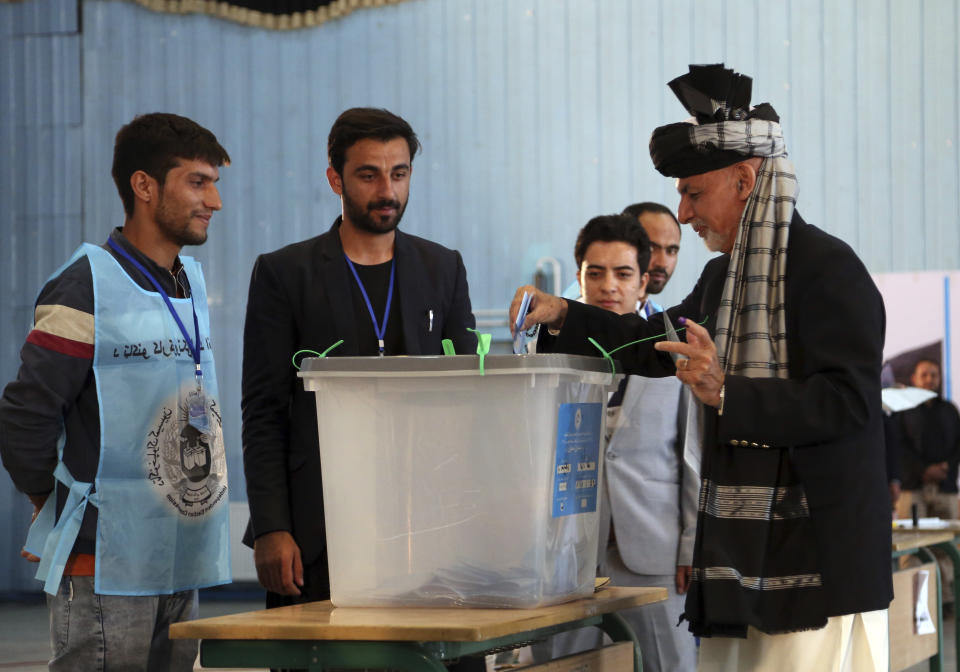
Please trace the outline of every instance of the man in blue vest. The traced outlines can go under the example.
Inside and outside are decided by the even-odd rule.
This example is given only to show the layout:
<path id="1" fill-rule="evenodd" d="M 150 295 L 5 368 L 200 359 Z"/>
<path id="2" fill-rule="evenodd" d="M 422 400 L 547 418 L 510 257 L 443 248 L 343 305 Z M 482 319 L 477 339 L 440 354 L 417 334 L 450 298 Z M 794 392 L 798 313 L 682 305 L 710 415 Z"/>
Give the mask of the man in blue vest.
<path id="1" fill-rule="evenodd" d="M 218 167 L 229 163 L 229 156 L 212 133 L 186 118 L 157 112 L 137 117 L 117 133 L 112 171 L 125 211 L 125 221 L 102 246 L 85 244 L 46 282 L 36 302 L 34 324 L 23 347 L 17 379 L 7 385 L 0 400 L 0 455 L 15 484 L 35 504 L 34 519 L 22 556 L 39 563 L 37 575 L 48 595 L 52 651 L 50 670 L 193 670 L 197 641 L 168 639 L 169 624 L 196 616 L 198 588 L 230 582 L 227 476 L 204 281 L 198 262 L 178 255 L 184 245 L 202 245 L 213 213 L 221 208 Z"/>

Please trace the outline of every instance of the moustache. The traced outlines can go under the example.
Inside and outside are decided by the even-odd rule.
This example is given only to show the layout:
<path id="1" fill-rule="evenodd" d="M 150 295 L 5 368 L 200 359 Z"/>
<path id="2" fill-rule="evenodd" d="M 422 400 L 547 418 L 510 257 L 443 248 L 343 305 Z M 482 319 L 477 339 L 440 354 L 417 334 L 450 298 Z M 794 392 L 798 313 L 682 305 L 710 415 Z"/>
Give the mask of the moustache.
<path id="1" fill-rule="evenodd" d="M 665 275 L 667 274 L 667 271 L 665 267 L 652 267 L 648 269 L 648 273 L 655 273 L 653 272 L 661 273 Z"/>
<path id="2" fill-rule="evenodd" d="M 393 208 L 399 211 L 401 205 L 398 201 L 392 200 L 383 200 L 374 202 L 368 204 L 368 210 L 370 211 L 382 208 Z"/>

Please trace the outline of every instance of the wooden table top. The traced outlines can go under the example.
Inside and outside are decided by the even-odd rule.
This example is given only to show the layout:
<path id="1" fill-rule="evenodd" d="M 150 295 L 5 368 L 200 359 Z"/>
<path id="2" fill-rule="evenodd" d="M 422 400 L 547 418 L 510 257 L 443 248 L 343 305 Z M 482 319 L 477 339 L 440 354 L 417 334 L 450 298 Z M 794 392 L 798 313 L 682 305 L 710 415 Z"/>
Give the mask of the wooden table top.
<path id="1" fill-rule="evenodd" d="M 894 530 L 892 548 L 893 551 L 900 551 L 952 541 L 955 537 L 957 533 L 947 530 Z"/>
<path id="2" fill-rule="evenodd" d="M 608 586 L 589 597 L 557 605 L 533 609 L 417 608 L 337 608 L 329 601 L 317 602 L 176 623 L 170 626 L 170 637 L 176 639 L 313 640 L 418 641 L 482 641 L 559 624 L 664 600 L 668 597 L 665 588 Z"/>

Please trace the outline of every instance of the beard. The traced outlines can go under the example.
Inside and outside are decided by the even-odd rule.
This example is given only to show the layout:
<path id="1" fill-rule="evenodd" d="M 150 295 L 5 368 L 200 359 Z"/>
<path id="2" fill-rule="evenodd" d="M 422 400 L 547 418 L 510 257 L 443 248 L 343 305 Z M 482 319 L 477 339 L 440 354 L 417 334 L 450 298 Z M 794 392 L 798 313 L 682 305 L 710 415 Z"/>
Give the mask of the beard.
<path id="1" fill-rule="evenodd" d="M 406 207 L 406 202 L 402 203 L 394 200 L 380 200 L 367 203 L 365 208 L 350 197 L 345 189 L 342 194 L 343 198 L 344 215 L 352 224 L 362 231 L 373 234 L 385 234 L 394 231 L 400 223 Z M 392 207 L 397 211 L 393 216 L 386 216 L 374 215 L 373 211 L 382 207 Z"/>
<path id="2" fill-rule="evenodd" d="M 728 247 L 732 248 L 733 240 L 727 235 L 719 233 L 704 225 L 699 221 L 692 221 L 691 224 L 704 227 L 705 234 L 701 236 L 702 240 L 710 252 L 726 252 Z"/>
<path id="3" fill-rule="evenodd" d="M 665 268 L 661 267 L 655 267 L 647 270 L 649 271 L 657 271 L 663 274 L 663 278 L 662 281 L 659 277 L 655 278 L 651 273 L 646 290 L 647 294 L 659 294 L 664 288 L 670 277 Z"/>
<path id="4" fill-rule="evenodd" d="M 191 229 L 190 224 L 194 217 L 205 211 L 193 211 L 181 222 L 179 217 L 174 213 L 173 209 L 167 206 L 161 195 L 155 215 L 155 220 L 159 229 L 166 235 L 168 239 L 181 247 L 188 245 L 201 245 L 207 241 L 207 232 L 205 228 Z"/>

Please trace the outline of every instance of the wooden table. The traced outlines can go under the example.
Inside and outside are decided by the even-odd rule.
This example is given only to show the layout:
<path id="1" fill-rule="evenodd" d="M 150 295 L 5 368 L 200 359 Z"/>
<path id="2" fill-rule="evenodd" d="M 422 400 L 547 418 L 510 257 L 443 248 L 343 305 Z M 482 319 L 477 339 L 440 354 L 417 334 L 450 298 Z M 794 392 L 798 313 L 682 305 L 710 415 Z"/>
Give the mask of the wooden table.
<path id="1" fill-rule="evenodd" d="M 926 549 L 933 548 L 942 549 L 952 560 L 954 577 L 953 588 L 955 610 L 960 604 L 958 594 L 960 587 L 960 554 L 957 549 L 956 538 L 960 530 L 960 521 L 952 521 L 946 527 L 934 529 L 919 528 L 915 529 L 903 528 L 896 528 L 892 534 L 892 558 L 913 554 L 924 555 L 936 563 L 936 558 Z M 938 640 L 937 653 L 930 661 L 930 672 L 941 672 L 943 668 L 943 645 L 941 582 L 938 570 L 936 583 L 937 597 L 937 636 Z M 960 656 L 960 627 L 956 627 L 955 636 L 955 653 Z"/>
<path id="2" fill-rule="evenodd" d="M 611 586 L 599 589 L 593 596 L 559 605 L 534 609 L 411 608 L 338 608 L 326 601 L 175 623 L 170 628 L 171 639 L 201 639 L 201 664 L 206 667 L 294 667 L 317 671 L 329 668 L 383 668 L 446 672 L 442 661 L 520 646 L 566 630 L 587 626 L 598 626 L 615 641 L 633 641 L 635 672 L 642 672 L 638 641 L 626 622 L 615 611 L 665 600 L 668 592 L 663 588 L 636 588 Z"/>
<path id="3" fill-rule="evenodd" d="M 952 531 L 939 529 L 935 530 L 926 530 L 920 529 L 916 530 L 900 529 L 895 529 L 892 535 L 893 539 L 892 548 L 893 552 L 904 551 L 909 551 L 924 547 L 937 546 L 944 543 L 950 543 L 954 540 L 956 533 Z"/>

